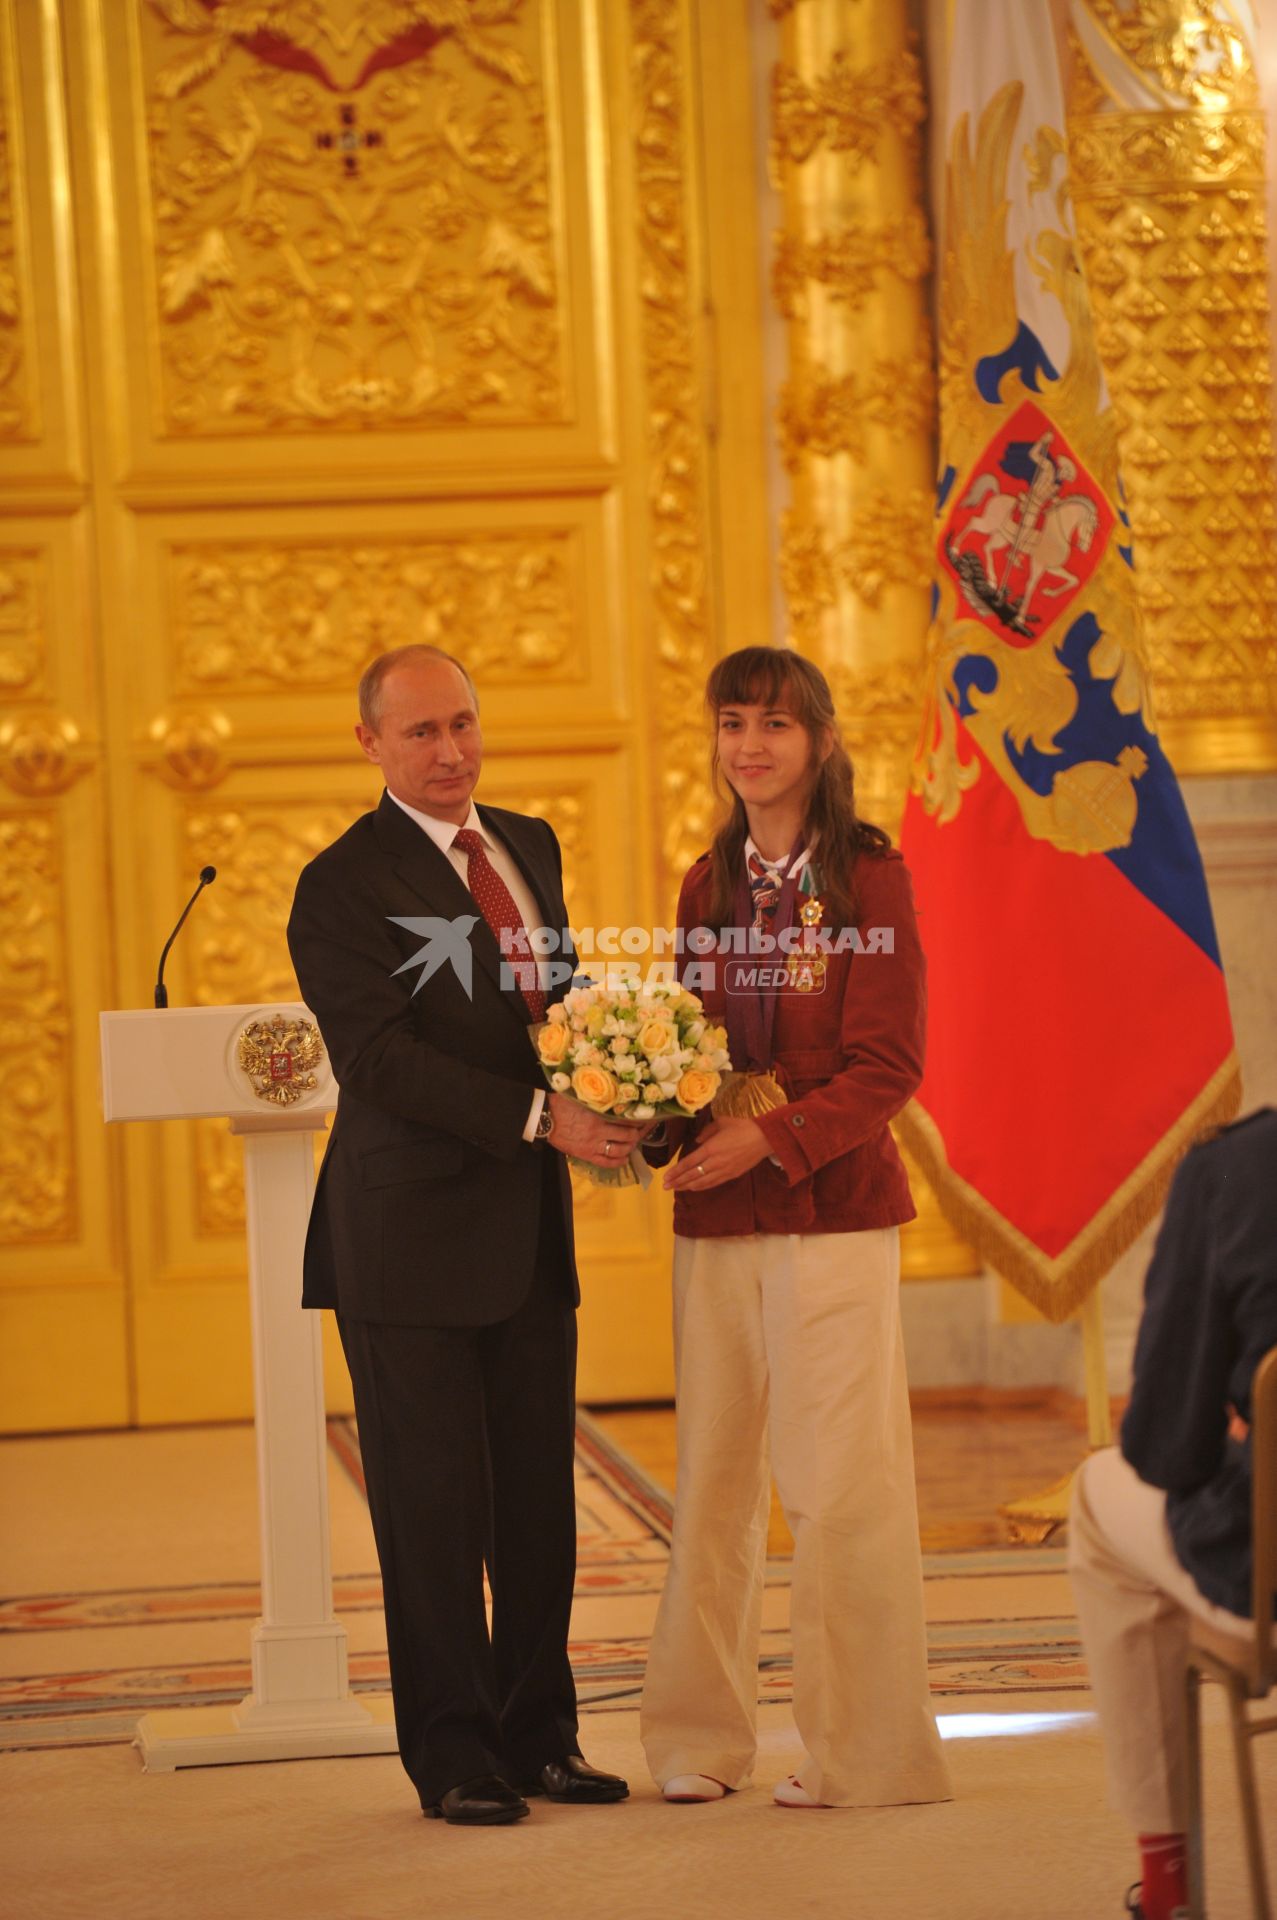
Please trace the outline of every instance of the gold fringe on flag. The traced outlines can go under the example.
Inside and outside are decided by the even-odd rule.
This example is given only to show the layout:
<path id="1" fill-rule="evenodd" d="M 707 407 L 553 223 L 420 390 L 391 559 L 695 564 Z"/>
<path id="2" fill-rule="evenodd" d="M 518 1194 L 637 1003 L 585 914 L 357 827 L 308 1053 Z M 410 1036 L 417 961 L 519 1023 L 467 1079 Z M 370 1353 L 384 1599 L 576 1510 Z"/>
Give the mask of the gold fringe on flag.
<path id="1" fill-rule="evenodd" d="M 1058 1324 L 1070 1317 L 1161 1208 L 1178 1161 L 1200 1133 L 1234 1119 L 1241 1105 L 1241 1073 L 1236 1053 L 1231 1051 L 1194 1101 L 1061 1254 L 1048 1257 L 949 1167 L 940 1133 L 926 1111 L 912 1101 L 894 1123 L 903 1143 L 921 1166 L 948 1221 L 1016 1291 L 1049 1320 Z"/>

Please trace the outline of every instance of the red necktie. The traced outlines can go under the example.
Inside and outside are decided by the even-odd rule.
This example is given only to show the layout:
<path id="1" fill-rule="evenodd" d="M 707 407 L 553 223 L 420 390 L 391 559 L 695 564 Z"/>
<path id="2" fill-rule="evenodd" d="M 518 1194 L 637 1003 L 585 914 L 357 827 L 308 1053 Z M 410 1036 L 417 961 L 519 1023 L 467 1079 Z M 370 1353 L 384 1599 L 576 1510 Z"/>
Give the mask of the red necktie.
<path id="1" fill-rule="evenodd" d="M 506 884 L 491 863 L 480 835 L 472 829 L 463 829 L 455 835 L 452 846 L 468 855 L 467 885 L 497 941 L 503 957 L 520 989 L 532 1020 L 539 1023 L 545 1019 L 546 999 L 540 984 L 536 960 L 532 957 L 516 958 L 515 941 L 524 928 L 517 906 Z"/>

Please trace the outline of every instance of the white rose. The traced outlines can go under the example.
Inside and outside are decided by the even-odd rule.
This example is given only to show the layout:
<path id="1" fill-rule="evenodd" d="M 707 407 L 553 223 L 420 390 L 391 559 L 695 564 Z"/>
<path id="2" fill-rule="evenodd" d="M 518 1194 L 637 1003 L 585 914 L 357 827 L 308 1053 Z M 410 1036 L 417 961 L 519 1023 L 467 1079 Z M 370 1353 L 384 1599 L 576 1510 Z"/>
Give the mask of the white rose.
<path id="1" fill-rule="evenodd" d="M 642 1103 L 632 1106 L 631 1117 L 637 1120 L 646 1120 L 654 1117 L 654 1108 L 649 1104 Z"/>
<path id="2" fill-rule="evenodd" d="M 679 1083 L 677 1078 L 661 1082 L 659 1087 L 660 1097 L 666 1100 L 671 1100 L 676 1097 Z"/>
<path id="3" fill-rule="evenodd" d="M 567 1073 L 557 1072 L 551 1076 L 551 1085 L 554 1090 L 564 1093 L 571 1090 L 571 1078 Z"/>

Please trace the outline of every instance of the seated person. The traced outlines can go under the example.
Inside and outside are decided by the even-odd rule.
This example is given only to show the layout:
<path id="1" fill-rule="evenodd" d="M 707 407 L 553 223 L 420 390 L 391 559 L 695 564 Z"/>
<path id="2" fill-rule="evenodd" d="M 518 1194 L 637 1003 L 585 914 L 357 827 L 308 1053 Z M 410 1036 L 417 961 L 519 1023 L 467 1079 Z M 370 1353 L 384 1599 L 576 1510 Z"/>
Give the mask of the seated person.
<path id="1" fill-rule="evenodd" d="M 1266 1108 L 1208 1138 L 1189 1153 L 1176 1173 L 1147 1277 L 1131 1395 L 1119 1446 L 1092 1454 L 1076 1477 L 1069 1531 L 1069 1564 L 1106 1754 L 1112 1801 L 1138 1835 L 1143 1880 L 1127 1899 L 1131 1911 L 1150 1920 L 1186 1913 L 1187 1736 L 1186 1655 L 1192 1617 L 1243 1636 L 1251 1633 L 1251 1452 L 1244 1432 L 1255 1368 L 1277 1340 L 1277 1111 Z"/>

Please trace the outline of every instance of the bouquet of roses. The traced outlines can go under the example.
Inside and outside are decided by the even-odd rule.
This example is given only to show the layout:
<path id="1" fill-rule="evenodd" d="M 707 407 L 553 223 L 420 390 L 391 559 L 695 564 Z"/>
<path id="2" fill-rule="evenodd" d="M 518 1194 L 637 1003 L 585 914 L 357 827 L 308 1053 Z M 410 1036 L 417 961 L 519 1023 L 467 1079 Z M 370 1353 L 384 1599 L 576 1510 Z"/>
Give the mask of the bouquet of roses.
<path id="1" fill-rule="evenodd" d="M 570 1096 L 594 1111 L 641 1122 L 675 1116 L 692 1117 L 713 1100 L 730 1066 L 725 1029 L 708 1021 L 698 996 L 671 981 L 600 986 L 588 983 L 569 991 L 562 1002 L 550 1007 L 547 1020 L 535 1030 L 535 1045 L 550 1088 Z M 634 1184 L 638 1176 L 627 1162 L 610 1173 L 574 1161 L 591 1179 L 613 1185 Z"/>

